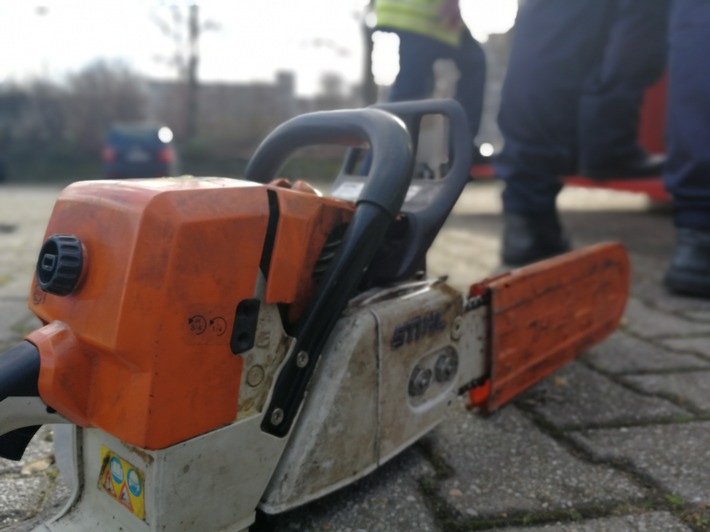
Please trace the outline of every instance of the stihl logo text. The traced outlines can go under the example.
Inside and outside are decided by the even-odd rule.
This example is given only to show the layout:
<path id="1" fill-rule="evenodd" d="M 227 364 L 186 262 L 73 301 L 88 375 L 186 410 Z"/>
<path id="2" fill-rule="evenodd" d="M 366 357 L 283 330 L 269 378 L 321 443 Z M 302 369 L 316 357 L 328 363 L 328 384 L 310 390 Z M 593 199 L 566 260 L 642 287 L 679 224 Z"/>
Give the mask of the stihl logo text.
<path id="1" fill-rule="evenodd" d="M 396 349 L 405 344 L 415 342 L 426 336 L 432 335 L 446 328 L 446 323 L 443 319 L 443 314 L 440 310 L 431 313 L 421 316 L 397 326 L 394 331 L 391 343 L 392 349 Z"/>

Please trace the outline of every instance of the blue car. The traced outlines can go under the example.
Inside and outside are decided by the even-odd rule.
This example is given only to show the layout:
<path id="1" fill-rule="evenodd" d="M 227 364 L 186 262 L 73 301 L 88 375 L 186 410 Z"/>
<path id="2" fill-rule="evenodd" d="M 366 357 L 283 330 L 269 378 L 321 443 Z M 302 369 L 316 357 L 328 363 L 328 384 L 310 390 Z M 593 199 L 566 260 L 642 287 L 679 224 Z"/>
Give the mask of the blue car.
<path id="1" fill-rule="evenodd" d="M 103 166 L 103 175 L 107 178 L 136 178 L 173 176 L 178 174 L 178 164 L 176 151 L 172 143 L 173 133 L 168 127 L 159 125 L 131 124 L 112 126 L 107 135 L 102 154 Z"/>

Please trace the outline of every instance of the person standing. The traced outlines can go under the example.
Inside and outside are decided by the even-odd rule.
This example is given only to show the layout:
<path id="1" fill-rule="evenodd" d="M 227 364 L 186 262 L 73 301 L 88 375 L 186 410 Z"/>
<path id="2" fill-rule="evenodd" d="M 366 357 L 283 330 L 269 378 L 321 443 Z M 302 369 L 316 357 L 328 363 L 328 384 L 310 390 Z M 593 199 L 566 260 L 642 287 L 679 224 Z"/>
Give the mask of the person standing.
<path id="1" fill-rule="evenodd" d="M 673 219 L 678 239 L 664 279 L 667 289 L 677 293 L 710 298 L 710 63 L 706 55 L 710 49 L 710 3 L 706 0 L 675 0 L 671 13 L 670 32 L 668 115 L 667 122 L 667 148 L 668 158 L 664 179 L 666 187 L 673 199 Z"/>
<path id="2" fill-rule="evenodd" d="M 455 98 L 464 108 L 472 138 L 478 134 L 481 120 L 486 71 L 485 55 L 481 46 L 473 37 L 461 18 L 458 0 L 375 0 L 376 30 L 396 33 L 399 38 L 399 72 L 391 88 L 388 98 L 391 102 L 423 99 L 431 96 L 434 86 L 433 63 L 440 58 L 453 60 L 459 72 L 459 78 L 456 85 Z M 481 157 L 478 149 L 473 149 L 474 163 Z"/>
<path id="3" fill-rule="evenodd" d="M 645 89 L 663 74 L 665 66 L 669 0 L 527 0 L 519 9 L 508 70 L 503 86 L 499 122 L 505 145 L 493 164 L 496 173 L 506 184 L 503 194 L 504 222 L 502 261 L 511 266 L 523 265 L 567 251 L 570 245 L 557 216 L 556 199 L 562 187 L 561 176 L 576 174 L 582 165 L 584 174 L 599 178 L 659 175 L 663 165 L 643 151 L 636 141 L 640 105 Z"/>

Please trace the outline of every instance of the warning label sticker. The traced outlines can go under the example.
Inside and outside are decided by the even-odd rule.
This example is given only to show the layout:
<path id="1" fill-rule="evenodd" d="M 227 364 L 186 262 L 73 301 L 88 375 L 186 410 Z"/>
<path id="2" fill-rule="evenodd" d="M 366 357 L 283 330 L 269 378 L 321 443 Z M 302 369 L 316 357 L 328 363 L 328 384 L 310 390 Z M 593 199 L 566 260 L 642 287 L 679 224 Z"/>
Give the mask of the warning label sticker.
<path id="1" fill-rule="evenodd" d="M 99 476 L 98 487 L 142 520 L 145 520 L 144 486 L 144 476 L 143 472 L 104 446 L 101 446 L 101 471 Z"/>

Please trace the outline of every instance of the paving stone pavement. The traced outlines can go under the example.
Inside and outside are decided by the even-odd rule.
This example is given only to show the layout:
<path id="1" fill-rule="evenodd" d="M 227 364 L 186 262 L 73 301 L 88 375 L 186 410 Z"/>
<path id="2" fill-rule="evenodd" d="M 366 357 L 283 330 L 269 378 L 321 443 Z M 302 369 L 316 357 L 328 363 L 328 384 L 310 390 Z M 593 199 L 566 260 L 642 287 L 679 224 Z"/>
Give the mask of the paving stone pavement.
<path id="1" fill-rule="evenodd" d="M 562 216 L 576 247 L 614 238 L 625 243 L 632 261 L 632 293 L 620 331 L 495 414 L 482 419 L 457 404 L 446 421 L 399 456 L 364 479 L 329 496 L 271 520 L 268 525 L 274 531 L 461 531 L 478 530 L 583 532 L 612 531 L 710 531 L 710 301 L 670 296 L 660 283 L 674 237 L 669 210 L 655 206 L 639 195 L 567 188 L 560 197 Z M 10 347 L 37 324 L 24 304 L 34 263 L 58 188 L 35 188 L 0 186 L 0 348 Z M 498 269 L 500 218 L 499 187 L 495 184 L 469 184 L 427 259 L 432 274 L 448 274 L 451 284 L 462 289 Z M 0 461 L 0 530 L 28 530 L 57 511 L 69 493 L 54 463 L 51 428 L 42 428 L 21 462 Z"/>

